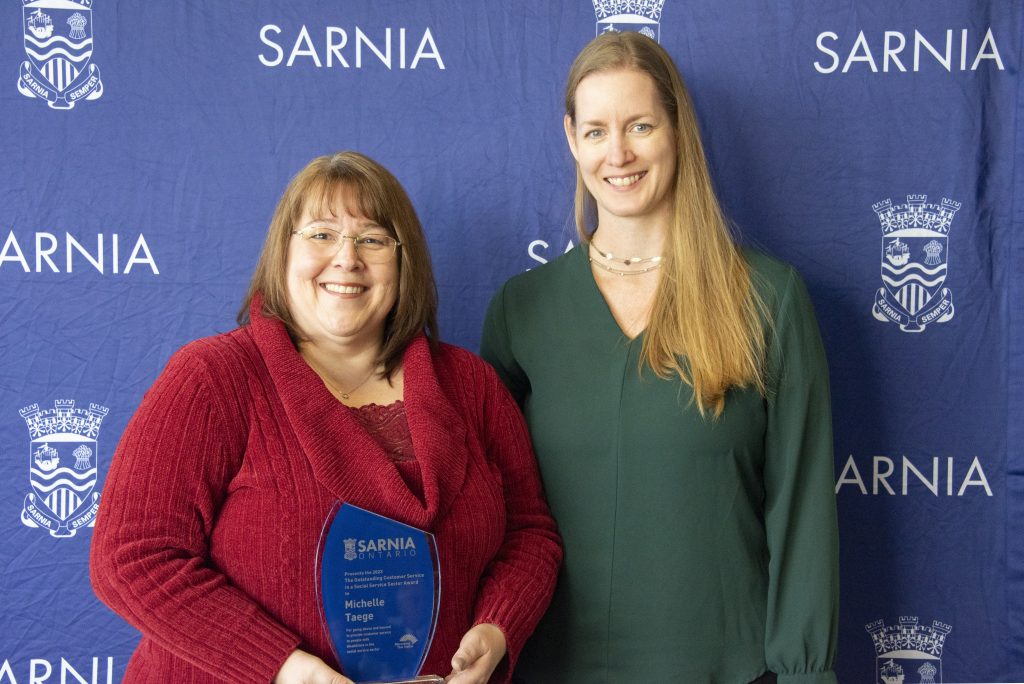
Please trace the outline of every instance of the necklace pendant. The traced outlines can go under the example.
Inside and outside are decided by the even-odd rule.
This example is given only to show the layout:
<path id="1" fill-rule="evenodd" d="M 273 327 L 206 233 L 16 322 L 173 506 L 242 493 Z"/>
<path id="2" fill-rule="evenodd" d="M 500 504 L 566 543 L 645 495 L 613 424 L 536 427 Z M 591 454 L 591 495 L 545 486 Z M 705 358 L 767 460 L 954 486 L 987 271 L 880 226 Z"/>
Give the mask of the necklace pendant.
<path id="1" fill-rule="evenodd" d="M 654 263 L 650 266 L 638 270 L 632 271 L 623 270 L 615 268 L 596 260 L 591 257 L 588 257 L 590 263 L 605 271 L 618 276 L 628 276 L 645 274 L 657 269 L 661 266 L 660 261 Z"/>
<path id="2" fill-rule="evenodd" d="M 605 252 L 592 242 L 588 245 L 595 251 L 605 260 L 611 262 L 619 262 L 626 266 L 638 265 L 649 262 L 653 264 L 657 264 L 662 260 L 662 256 L 646 257 L 636 256 L 623 258 L 617 257 L 612 252 Z"/>

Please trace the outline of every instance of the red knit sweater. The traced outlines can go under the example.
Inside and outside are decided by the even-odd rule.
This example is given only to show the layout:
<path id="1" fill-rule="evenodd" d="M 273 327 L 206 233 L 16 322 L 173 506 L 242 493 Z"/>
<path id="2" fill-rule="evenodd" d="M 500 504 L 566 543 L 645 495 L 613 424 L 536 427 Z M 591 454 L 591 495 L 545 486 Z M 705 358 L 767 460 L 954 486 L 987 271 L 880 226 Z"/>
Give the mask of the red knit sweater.
<path id="1" fill-rule="evenodd" d="M 404 354 L 404 403 L 423 482 L 423 502 L 410 492 L 390 459 L 300 357 L 281 323 L 254 315 L 251 325 L 188 345 L 173 356 L 124 432 L 107 477 L 91 550 L 92 583 L 98 596 L 144 634 L 128 666 L 124 682 L 270 682 L 292 649 L 302 648 L 338 667 L 318 614 L 315 571 L 317 547 L 326 517 L 339 499 L 435 533 L 443 578 L 438 628 L 422 672 L 445 675 L 464 631 L 481 622 L 495 623 L 505 632 L 509 656 L 491 680 L 506 683 L 519 652 L 549 602 L 561 557 L 560 542 L 544 498 L 524 421 L 492 369 L 471 353 L 444 344 L 433 354 L 424 338 L 415 339 Z"/>

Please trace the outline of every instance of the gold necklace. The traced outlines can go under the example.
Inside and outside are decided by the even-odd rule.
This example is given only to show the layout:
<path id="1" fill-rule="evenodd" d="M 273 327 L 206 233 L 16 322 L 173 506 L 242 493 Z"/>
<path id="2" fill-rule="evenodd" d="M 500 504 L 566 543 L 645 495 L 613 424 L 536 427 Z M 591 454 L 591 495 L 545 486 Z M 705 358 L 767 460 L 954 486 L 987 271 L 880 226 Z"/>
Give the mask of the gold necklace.
<path id="1" fill-rule="evenodd" d="M 661 255 L 650 257 L 634 257 L 624 258 L 616 257 L 611 253 L 602 251 L 594 242 L 590 242 L 590 246 L 606 261 L 616 261 L 622 263 L 627 266 L 649 262 L 654 263 L 659 263 L 662 259 Z"/>
<path id="2" fill-rule="evenodd" d="M 588 256 L 588 260 L 593 264 L 606 271 L 619 276 L 636 275 L 644 274 L 660 268 L 661 264 L 660 261 L 646 268 L 638 270 L 623 270 L 614 268 L 595 260 L 593 257 Z"/>
<path id="3" fill-rule="evenodd" d="M 322 372 L 307 359 L 307 362 L 314 371 L 334 394 L 338 395 L 343 400 L 349 400 L 351 395 L 365 385 L 376 372 L 378 367 L 377 364 L 372 368 L 367 376 L 357 385 L 346 392 L 336 385 L 330 380 L 325 372 Z"/>
<path id="4" fill-rule="evenodd" d="M 367 383 L 377 370 L 375 366 L 368 375 L 356 386 L 351 389 L 347 392 L 343 391 L 324 376 L 321 376 L 325 383 L 344 400 L 349 400 L 351 394 L 355 392 Z"/>

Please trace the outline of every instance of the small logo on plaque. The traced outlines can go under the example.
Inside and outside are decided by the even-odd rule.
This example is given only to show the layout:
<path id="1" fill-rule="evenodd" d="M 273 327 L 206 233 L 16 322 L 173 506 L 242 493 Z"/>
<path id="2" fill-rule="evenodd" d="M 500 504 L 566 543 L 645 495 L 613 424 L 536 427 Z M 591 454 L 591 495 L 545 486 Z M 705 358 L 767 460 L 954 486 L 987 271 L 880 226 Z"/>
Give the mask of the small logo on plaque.
<path id="1" fill-rule="evenodd" d="M 409 649 L 415 646 L 415 644 L 419 641 L 412 633 L 407 633 L 400 638 L 396 644 L 396 647 L 400 649 Z"/>

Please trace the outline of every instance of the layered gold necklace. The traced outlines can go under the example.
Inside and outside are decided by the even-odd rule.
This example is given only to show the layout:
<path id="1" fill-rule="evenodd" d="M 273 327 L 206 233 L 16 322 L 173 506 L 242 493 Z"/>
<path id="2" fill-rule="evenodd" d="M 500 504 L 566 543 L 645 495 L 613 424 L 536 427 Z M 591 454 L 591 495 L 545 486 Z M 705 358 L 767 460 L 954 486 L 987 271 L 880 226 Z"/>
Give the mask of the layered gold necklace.
<path id="1" fill-rule="evenodd" d="M 607 261 L 621 263 L 626 266 L 645 264 L 651 264 L 644 268 L 633 270 L 619 269 L 597 260 L 593 256 L 588 254 L 589 262 L 608 272 L 619 276 L 638 275 L 644 274 L 660 268 L 663 259 L 661 255 L 650 257 L 616 257 L 612 252 L 604 252 L 591 241 L 588 246 L 595 251 L 600 257 Z"/>

